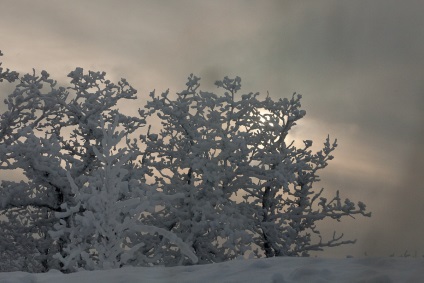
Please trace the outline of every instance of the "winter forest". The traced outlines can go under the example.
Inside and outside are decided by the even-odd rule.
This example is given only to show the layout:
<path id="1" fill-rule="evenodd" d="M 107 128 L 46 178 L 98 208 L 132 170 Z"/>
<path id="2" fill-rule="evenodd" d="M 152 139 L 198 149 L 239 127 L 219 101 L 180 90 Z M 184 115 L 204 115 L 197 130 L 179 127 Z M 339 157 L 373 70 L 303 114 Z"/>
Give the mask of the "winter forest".
<path id="1" fill-rule="evenodd" d="M 234 259 L 293 256 L 304 257 L 315 251 L 356 242 L 338 230 L 329 238 L 321 236 L 319 222 L 325 219 L 340 221 L 345 217 L 371 216 L 364 203 L 346 198 L 341 191 L 330 197 L 317 184 L 320 172 L 332 159 L 338 141 L 331 137 L 313 144 L 312 140 L 291 140 L 290 132 L 307 113 L 301 106 L 301 95 L 296 93 L 275 101 L 268 95 L 243 91 L 240 77 L 222 79 L 216 82 L 216 93 L 201 91 L 201 78 L 189 74 L 184 90 L 177 92 L 139 94 L 125 79 L 115 82 L 108 80 L 106 73 L 77 68 L 68 74 L 68 85 L 61 86 L 45 71 L 34 70 L 26 74 L 21 74 L 0 65 L 0 82 L 12 89 L 3 102 L 5 111 L 0 113 L 0 170 L 22 171 L 22 180 L 2 180 L 0 189 L 0 271 L 44 272 L 54 269 L 69 272 L 137 266 L 171 266 L 216 263 Z M 130 116 L 120 105 L 124 100 L 136 100 L 144 103 L 137 116 Z"/>

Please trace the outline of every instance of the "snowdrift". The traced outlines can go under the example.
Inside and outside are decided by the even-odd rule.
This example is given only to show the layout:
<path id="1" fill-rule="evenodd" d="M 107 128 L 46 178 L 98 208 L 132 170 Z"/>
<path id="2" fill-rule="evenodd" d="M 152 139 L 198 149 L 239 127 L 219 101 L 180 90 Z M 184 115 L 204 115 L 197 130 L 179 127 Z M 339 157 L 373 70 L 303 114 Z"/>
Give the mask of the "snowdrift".
<path id="1" fill-rule="evenodd" d="M 340 283 L 347 282 L 351 283 L 378 282 L 390 283 L 405 282 L 417 283 L 424 282 L 424 259 L 406 258 L 357 258 L 335 259 L 311 258 L 272 258 L 266 259 L 239 260 L 217 264 L 171 267 L 127 267 L 119 269 L 96 271 L 85 271 L 69 274 L 63 274 L 58 271 L 54 270 L 44 274 L 33 274 L 21 272 L 0 273 L 0 283 L 51 283 L 55 282 L 66 283 L 115 283 L 119 282 L 132 283 L 140 282 L 147 283 L 164 283 L 168 282 L 179 283 L 198 283 L 221 282 L 232 283 L 241 282 L 245 283 L 252 282 L 267 283 L 312 282 L 336 282 Z"/>

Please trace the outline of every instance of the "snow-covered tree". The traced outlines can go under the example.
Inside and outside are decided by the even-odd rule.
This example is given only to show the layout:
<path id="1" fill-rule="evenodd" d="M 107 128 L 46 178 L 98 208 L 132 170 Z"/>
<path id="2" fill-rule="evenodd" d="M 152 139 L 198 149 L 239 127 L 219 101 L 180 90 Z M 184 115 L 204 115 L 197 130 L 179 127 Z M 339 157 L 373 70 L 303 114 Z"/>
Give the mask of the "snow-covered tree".
<path id="1" fill-rule="evenodd" d="M 109 124 L 119 113 L 119 125 L 125 130 L 127 147 L 137 156 L 138 151 L 136 143 L 129 139 L 130 134 L 144 125 L 144 119 L 125 115 L 119 112 L 116 106 L 119 101 L 135 98 L 136 91 L 123 79 L 116 85 L 105 79 L 105 73 L 93 72 L 84 73 L 80 67 L 69 74 L 71 81 L 71 87 L 57 87 L 57 82 L 49 78 L 49 74 L 43 70 L 39 76 L 35 72 L 18 77 L 17 73 L 2 69 L 1 78 L 11 82 L 16 81 L 15 89 L 4 101 L 7 108 L 1 115 L 0 124 L 0 170 L 22 170 L 24 177 L 21 181 L 2 181 L 0 187 L 0 224 L 1 236 L 6 244 L 10 238 L 15 240 L 9 243 L 15 247 L 0 249 L 6 251 L 13 250 L 8 255 L 15 259 L 14 264 L 21 264 L 20 269 L 26 269 L 30 271 L 43 271 L 58 265 L 57 261 L 52 256 L 63 249 L 67 240 L 63 238 L 59 241 L 53 241 L 48 232 L 58 220 L 54 217 L 54 213 L 63 211 L 62 204 L 75 205 L 70 184 L 67 177 L 67 171 L 78 187 L 82 187 L 87 177 L 102 164 L 93 151 L 93 146 L 97 146 L 101 152 L 101 143 L 103 136 L 99 123 L 102 117 Z M 131 171 L 127 177 L 131 178 Z"/>
<path id="2" fill-rule="evenodd" d="M 55 240 L 62 239 L 66 244 L 63 248 L 63 253 L 58 253 L 56 256 L 63 265 L 62 270 L 73 271 L 81 268 L 90 270 L 97 269 L 118 268 L 131 263 L 138 265 L 146 265 L 158 262 L 158 254 L 150 258 L 140 251 L 146 244 L 144 234 L 148 233 L 155 237 L 163 237 L 176 246 L 181 254 L 186 257 L 192 262 L 197 262 L 197 258 L 187 245 L 182 242 L 175 234 L 161 228 L 144 224 L 143 214 L 151 214 L 164 198 L 180 198 L 184 195 L 164 196 L 157 190 L 144 184 L 141 177 L 128 179 L 129 170 L 123 168 L 132 158 L 132 153 L 125 148 L 119 148 L 119 143 L 125 135 L 124 131 L 116 132 L 118 118 L 113 125 L 105 126 L 102 120 L 100 124 L 103 129 L 103 136 L 101 146 L 101 152 L 95 145 L 92 149 L 102 165 L 93 171 L 91 175 L 87 177 L 82 188 L 78 187 L 68 172 L 67 177 L 71 185 L 75 206 L 70 206 L 66 203 L 60 205 L 64 212 L 57 212 L 55 216 L 61 219 L 59 223 L 54 226 L 55 230 L 49 232 Z"/>
<path id="3" fill-rule="evenodd" d="M 344 216 L 352 216 L 358 214 L 365 216 L 371 216 L 366 212 L 365 205 L 361 201 L 356 205 L 348 199 L 342 201 L 338 193 L 328 201 L 323 195 L 324 188 L 316 192 L 315 183 L 320 180 L 317 172 L 327 166 L 329 161 L 333 159 L 332 153 L 337 145 L 337 140 L 331 142 L 329 137 L 325 140 L 323 148 L 314 154 L 311 149 L 312 140 L 304 140 L 302 147 L 296 147 L 295 142 L 288 137 L 289 132 L 306 113 L 300 106 L 301 95 L 294 94 L 290 100 L 286 98 L 275 101 L 268 97 L 257 105 L 259 119 L 256 119 L 255 131 L 251 131 L 248 139 L 249 149 L 249 163 L 245 164 L 241 170 L 250 177 L 250 181 L 241 189 L 246 193 L 243 197 L 247 208 L 254 215 L 255 227 L 253 231 L 256 244 L 262 248 L 262 252 L 268 257 L 277 256 L 308 256 L 310 251 L 322 250 L 326 247 L 332 247 L 356 242 L 351 240 L 342 240 L 343 234 L 338 235 L 334 232 L 333 237 L 327 240 L 323 240 L 316 225 L 318 221 L 331 218 L 339 221 Z"/>
<path id="4" fill-rule="evenodd" d="M 207 92 L 199 91 L 199 78 L 192 75 L 188 78 L 187 89 L 177 94 L 176 99 L 171 99 L 168 90 L 160 96 L 151 93 L 152 100 L 146 104 L 150 114 L 157 113 L 162 125 L 159 135 L 153 134 L 142 137 L 148 146 L 147 151 L 151 153 L 150 164 L 156 173 L 155 181 L 164 192 L 184 192 L 186 196 L 184 202 L 177 202 L 162 211 L 158 217 L 169 231 L 173 231 L 192 244 L 201 262 L 213 262 L 225 260 L 244 254 L 247 245 L 254 243 L 260 248 L 256 255 L 275 256 L 306 256 L 311 251 L 355 242 L 342 240 L 342 235 L 323 241 L 315 223 L 328 217 L 339 221 L 344 216 L 359 214 L 369 216 L 362 201 L 356 205 L 348 199 L 342 203 L 338 193 L 330 202 L 322 196 L 323 190 L 315 191 L 314 183 L 319 180 L 317 171 L 326 167 L 336 146 L 335 140 L 331 145 L 329 137 L 325 142 L 323 149 L 315 153 L 311 152 L 312 141 L 305 139 L 303 147 L 298 148 L 288 138 L 289 132 L 299 119 L 303 118 L 306 112 L 300 108 L 300 95 L 295 95 L 290 99 L 272 100 L 269 96 L 260 102 L 257 93 L 237 94 L 241 87 L 241 78 L 219 80 L 215 85 L 226 90 L 222 96 Z"/>
<path id="5" fill-rule="evenodd" d="M 175 233 L 185 241 L 190 243 L 201 263 L 218 262 L 241 256 L 249 247 L 252 238 L 247 232 L 245 224 L 249 222 L 249 218 L 243 214 L 233 196 L 244 184 L 245 176 L 237 174 L 235 163 L 243 161 L 245 153 L 243 149 L 244 143 L 243 137 L 237 136 L 237 120 L 239 116 L 249 116 L 251 106 L 248 102 L 235 106 L 234 101 L 234 93 L 219 97 L 212 93 L 197 91 L 199 84 L 199 78 L 192 75 L 188 78 L 187 89 L 177 94 L 175 99 L 171 99 L 168 91 L 156 97 L 154 91 L 146 106 L 149 115 L 157 114 L 162 126 L 159 134 L 149 134 L 141 137 L 147 145 L 146 165 L 153 167 L 155 182 L 160 190 L 168 194 L 184 193 L 185 198 L 176 200 L 158 212 L 155 218 L 158 225 Z M 169 264 L 183 264 L 178 257 L 168 252 L 169 259 L 164 260 Z M 163 247 L 163 242 L 157 244 Z"/>
<path id="6" fill-rule="evenodd" d="M 342 200 L 338 192 L 331 198 L 321 189 L 317 190 L 318 172 L 327 166 L 338 143 L 327 138 L 322 149 L 313 153 L 311 140 L 304 140 L 300 146 L 289 138 L 289 132 L 306 113 L 301 107 L 299 95 L 274 101 L 269 96 L 263 98 L 257 93 L 240 94 L 241 78 L 226 78 L 215 84 L 224 91 L 222 95 L 201 91 L 198 76 L 189 76 L 186 89 L 173 96 L 167 91 L 158 96 L 153 92 L 138 117 L 126 116 L 118 107 L 122 101 L 136 99 L 136 90 L 124 79 L 115 84 L 106 79 L 104 72 L 85 72 L 80 67 L 69 73 L 70 87 L 59 87 L 46 71 L 21 75 L 0 66 L 0 81 L 14 84 L 14 89 L 4 101 L 6 109 L 0 116 L 0 170 L 20 170 L 23 174 L 21 181 L 3 180 L 0 185 L 0 257 L 9 259 L 0 263 L 1 270 L 47 271 L 52 268 L 67 270 L 119 267 L 126 264 L 137 265 L 161 264 L 170 265 L 219 262 L 247 255 L 266 256 L 306 256 L 312 251 L 353 242 L 335 234 L 331 239 L 322 239 L 317 224 L 324 219 L 340 220 L 344 216 L 370 216 L 362 202 L 354 203 L 348 199 Z M 144 128 L 147 120 L 157 124 Z"/>

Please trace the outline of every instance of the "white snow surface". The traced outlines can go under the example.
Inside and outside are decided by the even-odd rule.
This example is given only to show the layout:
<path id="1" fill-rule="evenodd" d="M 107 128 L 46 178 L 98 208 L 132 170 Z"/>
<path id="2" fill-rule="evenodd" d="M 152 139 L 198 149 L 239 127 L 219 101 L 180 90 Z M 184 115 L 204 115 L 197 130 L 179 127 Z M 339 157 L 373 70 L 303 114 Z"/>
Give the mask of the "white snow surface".
<path id="1" fill-rule="evenodd" d="M 21 272 L 0 273 L 0 283 L 48 283 L 52 282 L 69 283 L 118 283 L 128 282 L 163 283 L 167 282 L 180 283 L 198 283 L 221 282 L 231 283 L 240 282 L 278 283 L 301 282 L 340 282 L 359 283 L 372 282 L 376 283 L 407 282 L 415 283 L 424 282 L 424 259 L 408 258 L 354 258 L 338 259 L 316 258 L 294 258 L 285 257 L 281 258 L 238 260 L 216 264 L 170 267 L 126 267 L 119 269 L 115 269 L 96 271 L 84 271 L 68 274 L 63 274 L 56 270 L 41 274 L 33 274 Z"/>

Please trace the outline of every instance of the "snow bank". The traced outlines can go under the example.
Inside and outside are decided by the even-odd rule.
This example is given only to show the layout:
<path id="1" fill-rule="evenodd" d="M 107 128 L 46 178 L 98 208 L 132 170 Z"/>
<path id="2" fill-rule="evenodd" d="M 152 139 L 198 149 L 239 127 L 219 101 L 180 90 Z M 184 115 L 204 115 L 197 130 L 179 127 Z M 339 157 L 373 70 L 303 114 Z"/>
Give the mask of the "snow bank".
<path id="1" fill-rule="evenodd" d="M 272 283 L 307 282 L 336 282 L 340 283 L 347 282 L 351 283 L 380 282 L 388 283 L 403 282 L 424 282 L 424 259 L 400 258 L 365 258 L 333 259 L 311 258 L 272 258 L 265 259 L 239 260 L 217 264 L 173 267 L 153 267 L 149 268 L 131 267 L 100 271 L 86 271 L 69 274 L 63 274 L 58 271 L 53 271 L 43 274 L 31 274 L 22 272 L 0 273 L 0 283 L 48 283 L 52 282 L 69 283 L 73 282 L 84 283 L 111 283 L 124 282 L 133 283 L 137 282 L 152 283 L 178 282 L 185 283 L 196 283 L 223 282 L 230 283 L 241 282 L 246 283 L 251 282 Z"/>

